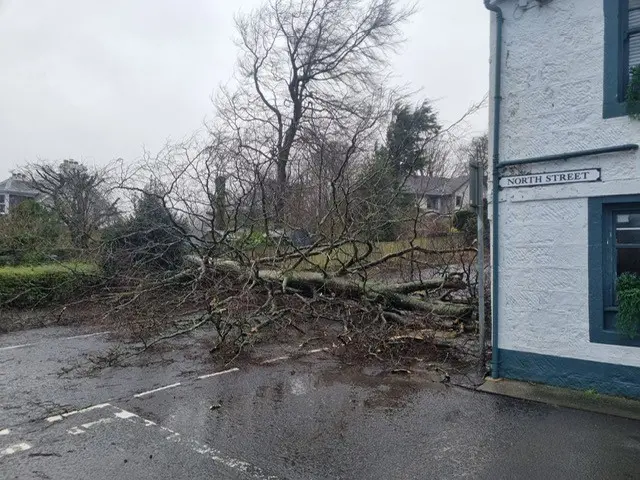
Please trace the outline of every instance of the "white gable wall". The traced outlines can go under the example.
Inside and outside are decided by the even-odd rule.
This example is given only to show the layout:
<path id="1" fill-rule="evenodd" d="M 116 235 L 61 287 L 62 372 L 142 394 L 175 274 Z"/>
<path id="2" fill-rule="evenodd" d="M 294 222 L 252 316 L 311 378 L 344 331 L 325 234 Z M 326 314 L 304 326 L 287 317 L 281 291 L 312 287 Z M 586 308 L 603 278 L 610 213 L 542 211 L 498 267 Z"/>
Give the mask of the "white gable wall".
<path id="1" fill-rule="evenodd" d="M 503 175 L 589 168 L 602 168 L 602 182 L 538 187 L 505 189 L 500 192 L 499 223 L 500 243 L 499 337 L 498 348 L 636 366 L 640 366 L 640 348 L 589 343 L 587 200 L 589 196 L 640 194 L 640 154 L 632 152 L 529 165 L 503 170 Z M 514 14 L 517 0 L 498 2 L 505 14 L 503 54 L 502 126 L 500 152 L 501 160 L 511 160 L 640 142 L 640 122 L 623 117 L 604 120 L 602 115 L 603 99 L 604 27 L 603 0 L 554 0 L 550 4 Z"/>
<path id="2" fill-rule="evenodd" d="M 452 197 L 452 211 L 455 211 L 463 209 L 468 209 L 470 201 L 469 194 L 469 183 L 467 182 L 458 189 L 454 193 Z M 462 197 L 462 202 L 461 206 L 456 206 L 455 202 L 456 196 Z"/>

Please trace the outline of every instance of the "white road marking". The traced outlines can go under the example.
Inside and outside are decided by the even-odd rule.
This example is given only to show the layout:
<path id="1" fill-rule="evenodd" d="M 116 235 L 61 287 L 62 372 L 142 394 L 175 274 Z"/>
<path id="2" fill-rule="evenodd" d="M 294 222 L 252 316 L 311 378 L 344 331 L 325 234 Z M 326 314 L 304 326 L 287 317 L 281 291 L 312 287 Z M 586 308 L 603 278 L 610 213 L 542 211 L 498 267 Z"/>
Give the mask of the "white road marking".
<path id="1" fill-rule="evenodd" d="M 307 354 L 314 354 L 316 353 L 329 351 L 329 349 L 327 348 L 319 348 L 311 350 L 310 350 L 304 353 Z"/>
<path id="2" fill-rule="evenodd" d="M 0 455 L 4 456 L 28 450 L 33 447 L 31 445 L 25 442 L 23 442 L 18 444 L 12 445 L 0 451 Z"/>
<path id="3" fill-rule="evenodd" d="M 69 337 L 65 337 L 57 340 L 69 340 L 82 338 L 86 338 L 95 336 L 99 336 L 109 334 L 112 332 L 110 331 L 105 331 L 103 332 L 93 333 L 89 334 L 79 335 Z"/>
<path id="4" fill-rule="evenodd" d="M 73 411 L 67 412 L 61 414 L 48 417 L 45 420 L 50 423 L 61 420 L 68 417 L 76 414 L 103 408 L 107 407 L 111 405 L 110 403 L 102 403 L 104 404 L 99 404 Z"/>
<path id="5" fill-rule="evenodd" d="M 37 345 L 33 343 L 30 344 L 25 344 L 9 346 L 4 347 L 0 347 L 0 351 L 9 350 L 27 347 Z"/>
<path id="6" fill-rule="evenodd" d="M 81 425 L 82 428 L 87 429 L 88 429 L 96 425 L 111 423 L 113 420 L 113 418 L 100 418 L 98 420 L 86 423 Z"/>
<path id="7" fill-rule="evenodd" d="M 182 444 L 196 453 L 207 456 L 212 460 L 229 468 L 247 474 L 252 478 L 256 480 L 278 480 L 278 477 L 265 475 L 262 470 L 248 462 L 227 456 L 207 445 L 192 439 L 185 438 L 179 433 L 166 427 L 159 426 L 157 427 L 169 434 L 164 438 L 168 441 Z M 120 409 L 116 416 L 145 427 L 157 424 L 126 410 Z"/>
<path id="8" fill-rule="evenodd" d="M 158 428 L 165 433 L 165 440 L 185 445 L 189 449 L 233 470 L 245 473 L 255 480 L 278 480 L 278 477 L 265 475 L 261 469 L 243 460 L 227 456 L 209 446 L 192 439 L 183 437 L 180 433 L 166 427 L 159 425 L 132 412 L 119 408 L 109 403 L 105 403 L 47 418 L 49 422 L 56 421 L 78 413 L 99 409 L 109 406 L 117 410 L 112 417 L 105 417 L 68 429 L 67 433 L 71 435 L 78 435 L 86 433 L 86 429 L 101 425 L 110 424 L 117 419 L 128 421 L 143 428 L 154 427 Z M 0 452 L 3 456 L 28 449 L 32 446 L 24 442 L 10 447 Z M 181 385 L 178 383 L 148 392 L 144 392 L 145 394 Z M 228 373 L 238 369 L 231 369 L 223 372 L 215 372 L 219 374 Z"/>
<path id="9" fill-rule="evenodd" d="M 213 377 L 225 374 L 234 372 L 239 371 L 239 368 L 233 368 L 226 370 L 209 374 L 202 375 L 197 377 L 199 379 L 204 379 Z"/>
<path id="10" fill-rule="evenodd" d="M 291 358 L 291 356 L 289 356 L 285 355 L 285 356 L 278 357 L 261 362 L 262 365 L 274 363 L 280 361 L 287 360 Z M 316 349 L 310 350 L 303 352 L 302 352 L 298 355 L 308 355 L 317 353 L 322 352 L 326 352 L 330 350 L 327 348 L 318 348 Z"/>
<path id="11" fill-rule="evenodd" d="M 137 398 L 151 394 L 164 390 L 176 387 L 182 385 L 180 384 L 182 383 L 178 382 L 173 384 L 157 388 L 149 391 L 143 392 L 133 395 L 133 397 Z"/>
<path id="12" fill-rule="evenodd" d="M 42 342 L 32 343 L 23 344 L 0 347 L 0 351 L 10 350 L 41 345 L 47 343 L 51 343 L 51 341 L 60 341 L 77 339 L 90 337 L 104 335 L 111 333 L 111 331 L 102 332 L 87 334 L 73 336 L 60 338 L 53 338 L 46 342 Z"/>
<path id="13" fill-rule="evenodd" d="M 210 457 L 214 461 L 219 463 L 233 470 L 238 470 L 250 475 L 253 478 L 260 480 L 277 480 L 277 477 L 265 475 L 260 469 L 247 462 L 227 456 L 205 444 L 202 444 L 194 440 L 189 440 L 190 446 L 194 452 Z"/>
<path id="14" fill-rule="evenodd" d="M 0 431 L 0 436 L 10 435 L 10 429 L 6 428 L 1 430 Z"/>
<path id="15" fill-rule="evenodd" d="M 280 357 L 275 358 L 268 360 L 264 360 L 266 361 L 261 362 L 262 365 L 267 364 L 274 363 L 279 361 L 286 360 L 290 358 L 289 356 L 282 356 Z"/>
<path id="16" fill-rule="evenodd" d="M 116 413 L 115 415 L 117 418 L 126 419 L 134 417 L 136 417 L 138 416 L 134 413 L 123 410 L 120 410 L 122 411 Z"/>

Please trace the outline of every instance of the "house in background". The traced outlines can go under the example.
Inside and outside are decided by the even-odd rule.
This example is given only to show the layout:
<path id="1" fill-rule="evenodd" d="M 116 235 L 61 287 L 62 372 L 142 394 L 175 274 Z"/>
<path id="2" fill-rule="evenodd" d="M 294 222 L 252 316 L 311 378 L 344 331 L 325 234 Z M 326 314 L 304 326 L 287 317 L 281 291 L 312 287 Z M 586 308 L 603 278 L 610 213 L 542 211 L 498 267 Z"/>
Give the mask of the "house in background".
<path id="1" fill-rule="evenodd" d="M 640 64 L 640 0 L 485 0 L 485 5 L 491 12 L 491 60 L 490 157 L 493 163 L 489 214 L 492 226 L 492 375 L 640 398 L 640 340 L 618 329 L 618 277 L 625 272 L 640 274 L 640 121 L 630 117 L 626 94 L 632 68 Z"/>
<path id="2" fill-rule="evenodd" d="M 11 177 L 1 182 L 0 183 L 0 215 L 6 214 L 13 208 L 25 200 L 34 199 L 38 198 L 40 194 L 35 190 L 29 187 L 25 177 L 19 173 L 13 173 Z"/>
<path id="3" fill-rule="evenodd" d="M 444 215 L 452 214 L 456 211 L 466 208 L 469 204 L 469 177 L 465 176 L 450 178 L 426 176 L 409 176 L 404 183 L 404 190 L 408 194 L 419 204 L 422 210 L 434 211 Z"/>

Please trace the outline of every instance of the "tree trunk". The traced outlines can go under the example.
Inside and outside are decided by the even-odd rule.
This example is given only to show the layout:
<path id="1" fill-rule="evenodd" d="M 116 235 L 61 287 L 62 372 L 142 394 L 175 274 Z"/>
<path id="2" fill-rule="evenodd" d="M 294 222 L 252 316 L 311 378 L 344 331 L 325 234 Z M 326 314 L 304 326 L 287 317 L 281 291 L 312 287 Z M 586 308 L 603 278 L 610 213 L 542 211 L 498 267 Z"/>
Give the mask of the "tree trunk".
<path id="1" fill-rule="evenodd" d="M 432 300 L 423 300 L 407 293 L 443 288 L 453 290 L 464 288 L 464 284 L 457 280 L 450 280 L 441 278 L 405 283 L 364 282 L 343 277 L 326 276 L 319 272 L 303 271 L 292 271 L 284 273 L 277 270 L 264 269 L 253 271 L 232 260 L 213 260 L 210 265 L 214 270 L 247 278 L 253 277 L 267 283 L 282 285 L 283 291 L 296 290 L 327 293 L 349 298 L 365 298 L 371 301 L 388 305 L 399 309 L 426 312 L 438 315 L 460 317 L 469 315 L 472 310 L 472 305 L 450 303 Z M 207 267 L 207 263 L 200 263 L 204 274 Z"/>
<path id="2" fill-rule="evenodd" d="M 215 212 L 214 225 L 217 230 L 222 231 L 226 229 L 227 218 L 226 205 L 226 177 L 222 176 L 218 176 L 215 180 Z"/>

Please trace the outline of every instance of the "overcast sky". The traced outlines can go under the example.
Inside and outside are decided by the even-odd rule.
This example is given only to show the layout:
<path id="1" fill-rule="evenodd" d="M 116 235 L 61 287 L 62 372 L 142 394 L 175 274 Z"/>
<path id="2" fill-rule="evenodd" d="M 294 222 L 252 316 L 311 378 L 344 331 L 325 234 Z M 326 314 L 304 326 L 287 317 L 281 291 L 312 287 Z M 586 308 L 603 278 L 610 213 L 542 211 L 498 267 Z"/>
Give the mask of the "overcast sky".
<path id="1" fill-rule="evenodd" d="M 0 0 L 0 181 L 17 165 L 41 158 L 55 160 L 72 158 L 101 165 L 119 157 L 133 161 L 141 155 L 143 147 L 155 152 L 169 139 L 178 140 L 188 136 L 202 126 L 203 119 L 213 113 L 210 98 L 216 87 L 230 80 L 235 62 L 233 16 L 239 9 L 250 10 L 259 0 Z M 481 0 L 419 0 L 419 11 L 405 29 L 408 41 L 392 64 L 396 81 L 420 92 L 418 97 L 434 100 L 443 123 L 454 121 L 474 102 L 479 101 L 488 90 L 488 14 Z M 469 135 L 486 131 L 488 113 L 484 110 L 469 120 Z"/>

